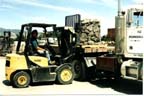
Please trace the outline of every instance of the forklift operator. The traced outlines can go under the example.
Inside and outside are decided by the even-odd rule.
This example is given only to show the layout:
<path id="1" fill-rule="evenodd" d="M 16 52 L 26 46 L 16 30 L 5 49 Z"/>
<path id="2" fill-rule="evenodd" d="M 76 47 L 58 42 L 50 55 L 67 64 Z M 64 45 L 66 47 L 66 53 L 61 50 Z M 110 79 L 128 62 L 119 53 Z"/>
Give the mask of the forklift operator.
<path id="1" fill-rule="evenodd" d="M 46 50 L 38 46 L 37 37 L 38 33 L 37 30 L 33 30 L 32 32 L 32 36 L 31 40 L 32 48 L 33 52 L 38 54 L 45 55 L 47 56 L 45 57 L 47 57 L 50 64 L 55 62 L 53 61 L 51 61 L 49 52 Z"/>
<path id="2" fill-rule="evenodd" d="M 40 50 L 43 51 L 44 51 L 46 50 L 38 46 L 37 37 L 38 33 L 37 30 L 33 30 L 32 33 L 31 43 L 32 45 L 33 51 L 36 52 Z"/>

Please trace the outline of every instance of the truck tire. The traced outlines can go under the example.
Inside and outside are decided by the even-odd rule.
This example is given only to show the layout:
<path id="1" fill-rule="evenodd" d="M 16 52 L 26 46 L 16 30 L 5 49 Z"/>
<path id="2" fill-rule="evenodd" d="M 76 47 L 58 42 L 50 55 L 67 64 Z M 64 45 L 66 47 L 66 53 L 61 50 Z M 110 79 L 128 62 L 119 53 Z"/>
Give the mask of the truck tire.
<path id="1" fill-rule="evenodd" d="M 57 83 L 62 84 L 71 84 L 74 78 L 74 71 L 73 71 L 71 66 L 66 64 L 64 64 L 59 67 L 58 68 L 57 70 L 56 68 L 57 78 L 56 79 Z"/>
<path id="2" fill-rule="evenodd" d="M 12 78 L 12 83 L 13 87 L 20 88 L 24 88 L 29 86 L 30 82 L 30 76 L 27 72 L 21 71 L 16 73 L 15 73 L 13 77 Z"/>
<path id="3" fill-rule="evenodd" d="M 75 73 L 74 79 L 80 81 L 85 81 L 86 79 L 86 66 L 84 62 L 79 60 L 74 60 L 72 63 L 72 67 L 74 70 L 74 75 Z"/>

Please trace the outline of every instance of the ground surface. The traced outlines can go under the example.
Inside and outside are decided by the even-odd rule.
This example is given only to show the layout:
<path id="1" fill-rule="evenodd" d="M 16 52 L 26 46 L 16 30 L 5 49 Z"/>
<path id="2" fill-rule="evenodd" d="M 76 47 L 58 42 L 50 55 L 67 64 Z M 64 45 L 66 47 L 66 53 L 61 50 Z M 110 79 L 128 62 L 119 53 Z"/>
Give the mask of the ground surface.
<path id="1" fill-rule="evenodd" d="M 85 95 L 91 95 L 95 94 L 104 95 L 114 95 L 131 94 L 137 94 L 141 95 L 143 90 L 142 85 L 144 85 L 140 82 L 137 82 L 129 80 L 125 80 L 123 79 L 116 82 L 113 80 L 107 80 L 105 79 L 101 80 L 97 80 L 88 82 L 88 81 L 85 82 L 73 81 L 73 83 L 68 85 L 61 85 L 50 83 L 40 83 L 34 84 L 30 86 L 27 88 L 19 88 L 21 89 L 14 88 L 10 85 L 8 81 L 5 80 L 5 59 L 4 57 L 0 57 L 0 91 L 0 95 L 23 95 L 46 94 L 59 94 L 64 95 L 62 94 L 71 95 L 80 95 L 78 94 Z"/>

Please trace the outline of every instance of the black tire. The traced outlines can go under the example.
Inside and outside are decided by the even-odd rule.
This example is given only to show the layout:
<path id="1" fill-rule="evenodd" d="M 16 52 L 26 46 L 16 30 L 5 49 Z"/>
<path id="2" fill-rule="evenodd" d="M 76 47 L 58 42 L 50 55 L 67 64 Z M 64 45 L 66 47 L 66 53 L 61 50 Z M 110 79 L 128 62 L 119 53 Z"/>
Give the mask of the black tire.
<path id="1" fill-rule="evenodd" d="M 75 76 L 74 79 L 80 81 L 85 81 L 86 79 L 86 66 L 84 62 L 79 60 L 74 60 L 72 63 L 72 67 L 74 71 Z"/>
<path id="2" fill-rule="evenodd" d="M 58 68 L 56 72 L 57 72 L 57 78 L 56 79 L 57 83 L 62 84 L 71 84 L 74 78 L 74 71 L 73 71 L 71 66 L 69 65 L 63 64 L 65 65 L 62 65 L 59 67 Z"/>
<path id="3" fill-rule="evenodd" d="M 13 87 L 20 88 L 24 88 L 29 86 L 30 82 L 30 76 L 27 72 L 21 71 L 16 73 L 15 72 L 14 77 L 13 75 L 11 82 L 12 80 L 12 83 Z"/>

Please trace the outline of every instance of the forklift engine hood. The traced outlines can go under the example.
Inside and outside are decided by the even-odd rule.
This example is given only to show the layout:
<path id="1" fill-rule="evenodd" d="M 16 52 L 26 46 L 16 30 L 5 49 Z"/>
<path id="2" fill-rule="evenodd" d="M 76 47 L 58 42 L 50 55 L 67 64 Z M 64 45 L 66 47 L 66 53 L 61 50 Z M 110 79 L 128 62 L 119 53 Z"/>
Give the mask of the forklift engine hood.
<path id="1" fill-rule="evenodd" d="M 6 56 L 6 60 L 10 62 L 11 64 L 10 63 L 11 67 L 13 65 L 16 67 L 14 68 L 21 67 L 23 68 L 21 69 L 28 69 L 27 62 L 28 64 L 28 61 L 25 57 L 24 55 L 14 54 L 7 54 Z M 41 67 L 48 67 L 48 59 L 46 57 L 34 56 L 28 56 L 29 60 L 35 64 Z M 22 66 L 19 66 L 20 65 Z"/>

